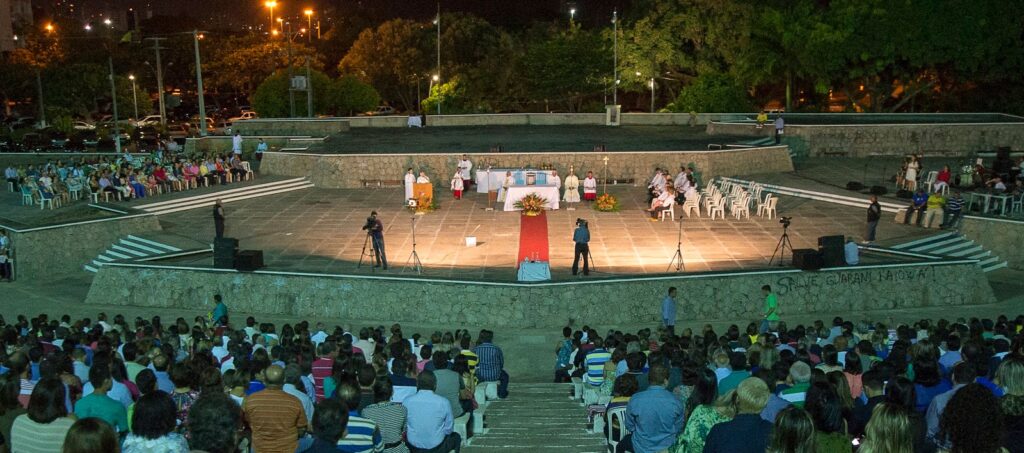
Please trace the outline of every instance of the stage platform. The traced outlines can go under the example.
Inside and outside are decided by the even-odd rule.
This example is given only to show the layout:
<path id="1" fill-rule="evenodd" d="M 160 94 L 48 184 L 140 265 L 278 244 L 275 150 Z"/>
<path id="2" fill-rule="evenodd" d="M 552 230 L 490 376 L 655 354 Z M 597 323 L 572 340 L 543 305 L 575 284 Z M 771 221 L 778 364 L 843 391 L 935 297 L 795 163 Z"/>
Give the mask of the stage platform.
<path id="1" fill-rule="evenodd" d="M 241 249 L 262 249 L 268 270 L 319 273 L 374 273 L 369 266 L 357 267 L 366 234 L 360 229 L 371 210 L 377 210 L 385 227 L 385 244 L 391 267 L 386 275 L 400 275 L 412 251 L 412 218 L 416 219 L 417 251 L 424 265 L 423 276 L 502 282 L 515 281 L 515 268 L 519 239 L 519 212 L 486 211 L 486 194 L 469 193 L 461 200 L 454 200 L 448 192 L 439 192 L 440 209 L 417 217 L 401 206 L 402 189 L 313 189 L 227 204 L 227 236 L 239 238 Z M 643 187 L 609 186 L 609 192 L 621 199 L 622 210 L 611 213 L 599 212 L 582 203 L 574 210 L 548 211 L 548 231 L 553 281 L 573 279 L 570 270 L 573 253 L 572 234 L 576 218 L 588 219 L 592 235 L 591 250 L 597 271 L 590 278 L 664 274 L 677 247 L 678 227 L 682 226 L 682 248 L 687 272 L 765 269 L 783 231 L 778 218 L 722 219 L 711 220 L 704 214 L 674 222 L 651 222 L 642 208 L 647 205 Z M 783 196 L 778 205 L 779 215 L 793 217 L 790 236 L 794 248 L 817 248 L 817 237 L 825 235 L 850 235 L 859 241 L 863 236 L 864 210 Z M 213 225 L 204 209 L 159 216 L 164 232 L 202 241 L 213 236 Z M 880 245 L 898 244 L 936 232 L 883 221 L 879 228 Z M 212 266 L 212 256 L 176 259 L 176 265 Z M 465 236 L 476 236 L 477 247 L 465 247 Z"/>

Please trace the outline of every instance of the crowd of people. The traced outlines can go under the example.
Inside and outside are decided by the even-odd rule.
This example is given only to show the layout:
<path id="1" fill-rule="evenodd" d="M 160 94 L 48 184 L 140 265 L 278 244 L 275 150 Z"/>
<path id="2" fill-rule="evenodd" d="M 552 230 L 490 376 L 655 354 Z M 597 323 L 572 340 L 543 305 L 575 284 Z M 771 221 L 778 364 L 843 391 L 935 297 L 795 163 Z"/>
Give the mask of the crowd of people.
<path id="1" fill-rule="evenodd" d="M 681 205 L 688 199 L 696 199 L 698 194 L 697 175 L 693 164 L 686 166 L 681 166 L 677 175 L 673 177 L 668 169 L 657 168 L 648 185 L 648 202 L 650 206 L 647 210 L 652 220 L 657 220 L 661 212 L 670 208 L 675 204 Z"/>
<path id="2" fill-rule="evenodd" d="M 1019 157 L 1015 162 L 1007 149 L 1000 149 L 990 166 L 985 166 L 983 160 L 979 158 L 974 164 L 961 166 L 955 174 L 949 165 L 943 165 L 941 169 L 930 171 L 925 167 L 923 155 L 917 154 L 906 157 L 896 177 L 897 188 L 909 191 L 911 200 L 904 223 L 910 223 L 912 212 L 918 212 L 917 225 L 928 225 L 932 223 L 932 217 L 942 220 L 941 228 L 955 227 L 962 214 L 965 203 L 962 195 L 972 192 L 978 192 L 995 195 L 1008 195 L 1015 198 L 1024 196 L 1024 157 Z M 990 210 L 981 214 L 996 213 L 1007 216 L 1006 209 L 1010 206 L 1004 206 L 1000 203 L 984 204 Z M 944 211 L 953 211 L 951 215 Z"/>
<path id="3" fill-rule="evenodd" d="M 490 399 L 506 396 L 508 380 L 501 349 L 493 343 L 493 332 L 481 330 L 474 340 L 467 330 L 407 335 L 399 325 L 351 329 L 304 322 L 279 326 L 247 318 L 243 325 L 229 324 L 226 305 L 218 295 L 214 310 L 189 322 L 181 317 L 166 325 L 159 317 L 129 320 L 120 315 L 81 319 L 21 316 L 9 324 L 0 317 L 0 451 L 35 453 L 185 452 L 230 453 L 243 451 L 270 452 L 458 452 L 463 441 L 459 422 L 471 436 L 482 393 Z"/>
<path id="4" fill-rule="evenodd" d="M 578 330 L 566 326 L 556 350 L 555 382 L 574 382 L 571 399 L 583 399 L 590 420 L 616 440 L 616 452 L 658 453 L 725 452 L 810 453 L 814 452 L 917 453 L 939 452 L 1012 453 L 1024 450 L 1024 315 L 1015 318 L 927 320 L 909 324 L 855 323 L 836 317 L 830 325 L 820 322 L 792 327 L 775 320 L 764 334 L 756 323 L 729 326 L 723 335 L 706 325 L 699 333 L 687 328 L 675 335 L 667 327 L 630 333 L 612 330 L 602 334 L 588 325 Z"/>
<path id="5" fill-rule="evenodd" d="M 40 204 L 42 200 L 50 200 L 56 205 L 66 204 L 77 198 L 89 200 L 92 194 L 97 194 L 105 201 L 139 199 L 161 194 L 244 180 L 252 176 L 252 170 L 241 157 L 241 153 L 199 154 L 194 155 L 166 154 L 160 152 L 144 157 L 139 157 L 126 153 L 115 158 L 104 156 L 92 159 L 47 160 L 44 164 L 21 166 L 8 165 L 3 173 L 12 191 L 20 191 L 26 200 L 32 200 L 34 204 Z"/>

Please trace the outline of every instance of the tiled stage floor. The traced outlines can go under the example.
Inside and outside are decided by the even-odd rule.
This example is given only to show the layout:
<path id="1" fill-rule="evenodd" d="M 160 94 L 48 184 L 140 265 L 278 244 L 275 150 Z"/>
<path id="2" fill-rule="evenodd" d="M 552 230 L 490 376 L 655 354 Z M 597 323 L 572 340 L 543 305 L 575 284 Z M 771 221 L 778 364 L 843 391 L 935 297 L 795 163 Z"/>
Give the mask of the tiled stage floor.
<path id="1" fill-rule="evenodd" d="M 370 266 L 357 267 L 366 235 L 360 229 L 371 210 L 378 210 L 385 227 L 386 248 L 391 266 L 390 274 L 401 273 L 412 252 L 412 215 L 401 206 L 401 189 L 332 190 L 313 189 L 227 204 L 227 236 L 240 238 L 241 249 L 262 249 L 268 269 L 324 273 L 372 273 Z M 448 192 L 439 193 L 440 209 L 416 218 L 417 252 L 424 265 L 424 276 L 504 281 L 514 280 L 519 234 L 519 213 L 486 210 L 486 195 L 473 192 L 462 200 L 453 200 Z M 642 210 L 645 200 L 643 189 L 630 186 L 609 186 L 608 191 L 621 199 L 623 208 L 619 213 L 601 213 L 584 204 L 574 211 L 562 210 L 548 212 L 550 252 L 553 280 L 572 278 L 570 268 L 573 256 L 572 230 L 577 216 L 589 220 L 592 234 L 591 249 L 598 276 L 665 273 L 676 248 L 679 222 L 650 222 Z M 682 220 L 682 248 L 687 272 L 765 268 L 783 230 L 778 220 L 764 218 L 713 220 L 703 217 Z M 783 196 L 779 203 L 779 215 L 794 217 L 790 235 L 794 248 L 816 248 L 818 236 L 842 233 L 862 240 L 865 210 Z M 160 217 L 167 232 L 202 240 L 213 236 L 213 227 L 207 208 Z M 888 213 L 879 227 L 879 244 L 903 242 L 937 232 L 893 224 Z M 478 246 L 471 248 L 464 246 L 465 236 L 476 235 Z M 208 257 L 195 262 L 207 265 Z"/>

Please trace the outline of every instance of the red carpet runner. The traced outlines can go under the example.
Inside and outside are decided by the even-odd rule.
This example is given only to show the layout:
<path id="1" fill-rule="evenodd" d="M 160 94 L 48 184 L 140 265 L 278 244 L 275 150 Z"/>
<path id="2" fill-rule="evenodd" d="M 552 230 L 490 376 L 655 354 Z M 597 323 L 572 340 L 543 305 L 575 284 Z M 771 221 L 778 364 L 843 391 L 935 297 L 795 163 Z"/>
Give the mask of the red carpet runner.
<path id="1" fill-rule="evenodd" d="M 548 227 L 546 213 L 542 212 L 537 216 L 529 216 L 521 215 L 520 229 L 519 250 L 516 267 L 526 258 L 533 260 L 544 261 L 549 261 Z"/>

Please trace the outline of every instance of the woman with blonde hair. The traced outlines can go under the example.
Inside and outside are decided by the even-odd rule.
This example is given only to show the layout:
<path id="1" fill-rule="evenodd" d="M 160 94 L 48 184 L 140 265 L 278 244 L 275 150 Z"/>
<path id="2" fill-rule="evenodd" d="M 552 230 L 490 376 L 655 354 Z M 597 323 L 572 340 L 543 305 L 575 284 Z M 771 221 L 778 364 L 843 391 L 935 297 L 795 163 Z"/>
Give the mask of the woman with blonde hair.
<path id="1" fill-rule="evenodd" d="M 906 409 L 898 405 L 886 402 L 882 402 L 876 406 L 866 427 L 865 438 L 858 452 L 863 453 L 913 453 L 913 435 L 914 431 Z"/>
<path id="2" fill-rule="evenodd" d="M 1003 446 L 1013 451 L 1019 451 L 1021 447 L 1019 439 L 1024 439 L 1024 360 L 1018 357 L 1008 356 L 1000 365 L 996 373 L 996 381 L 1005 393 L 1000 402 L 1006 428 L 1003 439 Z"/>

